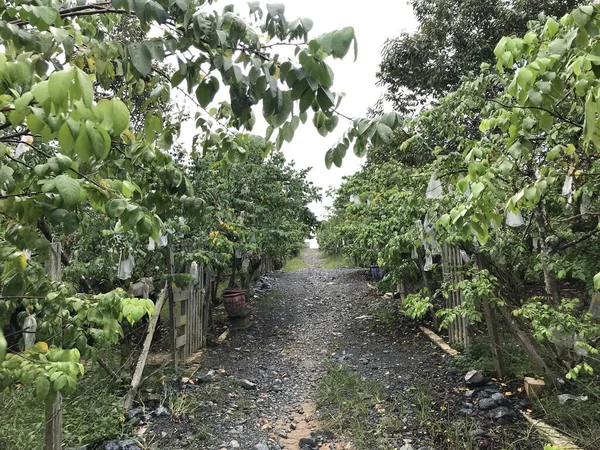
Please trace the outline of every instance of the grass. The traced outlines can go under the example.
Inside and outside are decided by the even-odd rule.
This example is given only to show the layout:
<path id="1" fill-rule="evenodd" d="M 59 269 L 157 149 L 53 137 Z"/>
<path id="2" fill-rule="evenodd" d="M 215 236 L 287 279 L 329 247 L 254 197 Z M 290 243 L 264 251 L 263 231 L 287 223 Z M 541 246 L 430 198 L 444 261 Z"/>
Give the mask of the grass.
<path id="1" fill-rule="evenodd" d="M 327 371 L 317 387 L 316 397 L 317 405 L 321 412 L 321 419 L 325 425 L 337 433 L 351 437 L 357 450 L 363 450 L 376 448 L 381 450 L 395 448 L 395 444 L 384 437 L 383 433 L 395 433 L 401 431 L 401 420 L 394 412 L 394 405 L 387 399 L 382 386 L 378 382 L 365 379 L 358 373 L 345 365 L 336 364 L 332 362 L 326 362 Z"/>
<path id="2" fill-rule="evenodd" d="M 287 261 L 282 270 L 285 272 L 289 272 L 294 271 L 305 269 L 309 267 L 303 259 L 305 252 L 303 248 L 298 256 L 291 259 Z"/>
<path id="3" fill-rule="evenodd" d="M 108 378 L 100 368 L 93 366 L 81 379 L 74 394 L 63 398 L 63 442 L 68 447 L 76 447 L 102 439 L 118 438 L 130 435 L 130 426 L 121 422 L 122 413 L 121 402 L 122 386 Z M 36 449 L 43 448 L 44 424 L 44 404 L 36 399 L 31 386 L 24 386 L 17 389 L 5 390 L 0 395 L 0 448 L 4 450 Z"/>
<path id="4" fill-rule="evenodd" d="M 331 269 L 347 267 L 353 267 L 352 262 L 343 255 L 339 254 L 328 254 L 321 252 L 320 255 L 322 261 L 319 266 L 324 269 Z"/>

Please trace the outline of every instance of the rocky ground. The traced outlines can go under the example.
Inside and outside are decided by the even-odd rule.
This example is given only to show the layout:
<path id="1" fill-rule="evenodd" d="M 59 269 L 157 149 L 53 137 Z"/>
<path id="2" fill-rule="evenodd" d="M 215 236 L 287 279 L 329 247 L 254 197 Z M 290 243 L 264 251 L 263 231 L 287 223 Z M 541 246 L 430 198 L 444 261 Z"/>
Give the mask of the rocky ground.
<path id="1" fill-rule="evenodd" d="M 368 282 L 366 271 L 361 269 L 321 269 L 318 251 L 310 250 L 303 256 L 309 268 L 292 272 L 271 274 L 263 287 L 270 288 L 251 301 L 251 327 L 242 331 L 232 331 L 223 343 L 206 350 L 199 371 L 187 378 L 172 378 L 164 381 L 164 393 L 146 393 L 145 408 L 130 413 L 128 419 L 137 423 L 136 432 L 148 448 L 176 450 L 185 448 L 270 450 L 279 449 L 332 449 L 370 448 L 412 450 L 473 448 L 506 449 L 542 448 L 518 417 L 517 409 L 528 406 L 521 393 L 509 391 L 511 387 L 474 374 L 468 387 L 462 374 L 454 370 L 447 355 L 440 350 L 409 320 L 395 322 L 393 329 L 383 322 L 372 306 L 383 300 Z M 358 404 L 349 404 L 357 393 L 342 386 L 350 380 L 362 396 L 362 383 L 371 387 Z M 337 386 L 341 388 L 338 401 L 331 401 Z M 114 449 L 134 449 L 119 444 Z"/>

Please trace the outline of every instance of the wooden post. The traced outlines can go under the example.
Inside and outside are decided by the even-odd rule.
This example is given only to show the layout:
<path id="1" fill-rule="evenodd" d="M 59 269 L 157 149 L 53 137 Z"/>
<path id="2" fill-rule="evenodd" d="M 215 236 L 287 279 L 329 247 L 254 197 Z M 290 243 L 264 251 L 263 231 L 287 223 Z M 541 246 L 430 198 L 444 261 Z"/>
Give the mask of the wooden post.
<path id="1" fill-rule="evenodd" d="M 173 280 L 167 284 L 167 291 L 169 306 L 170 327 L 171 327 L 170 343 L 172 356 L 172 361 L 176 371 L 178 367 L 178 361 L 176 344 L 177 336 L 177 324 L 175 306 L 173 291 Z M 174 255 L 170 246 L 167 246 L 166 251 L 166 257 L 168 270 L 171 275 L 174 274 Z"/>
<path id="2" fill-rule="evenodd" d="M 60 392 L 57 392 L 54 401 L 46 403 L 45 414 L 45 450 L 61 450 L 62 446 L 62 396 Z M 51 249 L 49 257 L 46 263 L 46 271 L 49 277 L 53 281 L 58 282 L 62 279 L 61 256 L 62 251 L 60 242 L 52 242 Z"/>
<path id="3" fill-rule="evenodd" d="M 153 338 L 156 327 L 161 311 L 166 300 L 169 296 L 169 283 L 167 282 L 155 305 L 155 310 L 149 322 L 146 336 L 140 356 L 137 363 L 135 371 L 133 375 L 129 391 L 124 402 L 125 410 L 131 409 L 136 394 L 142 380 L 143 371 Z M 59 446 L 56 450 L 60 450 Z"/>

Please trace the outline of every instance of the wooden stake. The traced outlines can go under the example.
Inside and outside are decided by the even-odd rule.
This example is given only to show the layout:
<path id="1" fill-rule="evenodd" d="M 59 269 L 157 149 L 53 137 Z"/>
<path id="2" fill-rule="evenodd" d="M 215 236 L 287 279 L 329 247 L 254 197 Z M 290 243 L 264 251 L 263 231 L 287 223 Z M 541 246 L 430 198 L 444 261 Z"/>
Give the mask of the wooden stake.
<path id="1" fill-rule="evenodd" d="M 148 355 L 157 323 L 159 319 L 161 311 L 168 297 L 168 283 L 165 283 L 165 286 L 156 304 L 154 313 L 149 322 L 147 332 L 142 351 L 138 360 L 132 379 L 129 392 L 127 394 L 124 401 L 124 406 L 126 410 L 130 410 L 133 404 L 133 401 L 141 384 L 141 380 Z"/>

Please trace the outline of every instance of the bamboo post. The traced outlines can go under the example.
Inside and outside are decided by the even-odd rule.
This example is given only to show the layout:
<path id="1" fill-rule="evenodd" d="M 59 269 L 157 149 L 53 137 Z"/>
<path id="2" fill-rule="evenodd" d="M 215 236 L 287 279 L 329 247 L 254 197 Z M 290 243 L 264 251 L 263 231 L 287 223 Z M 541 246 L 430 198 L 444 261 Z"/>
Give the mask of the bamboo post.
<path id="1" fill-rule="evenodd" d="M 61 450 L 62 446 L 62 396 L 60 392 L 57 392 L 54 401 L 46 403 L 45 414 L 45 450 Z M 53 281 L 58 282 L 62 280 L 61 255 L 62 251 L 60 242 L 52 242 L 50 254 L 46 264 L 46 271 L 49 277 Z"/>

